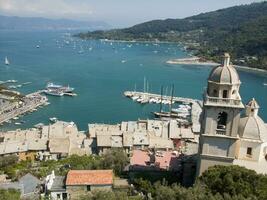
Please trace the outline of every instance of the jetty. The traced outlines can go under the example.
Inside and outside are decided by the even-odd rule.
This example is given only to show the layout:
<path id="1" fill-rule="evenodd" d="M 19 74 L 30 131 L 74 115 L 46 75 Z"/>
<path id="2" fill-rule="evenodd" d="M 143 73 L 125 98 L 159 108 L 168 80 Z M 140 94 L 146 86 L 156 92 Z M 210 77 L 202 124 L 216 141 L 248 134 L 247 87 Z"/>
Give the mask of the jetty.
<path id="1" fill-rule="evenodd" d="M 157 100 L 152 103 L 156 103 L 159 104 L 161 103 L 161 99 L 162 97 L 162 101 L 167 101 L 166 104 L 170 104 L 172 99 L 173 102 L 171 103 L 181 103 L 190 104 L 197 103 L 202 105 L 202 101 L 201 101 L 197 99 L 188 98 L 182 97 L 173 97 L 164 95 L 156 94 L 145 92 L 129 91 L 125 91 L 124 94 L 127 97 L 135 99 L 136 98 L 142 98 L 149 101 L 146 101 L 146 103 L 148 103 L 152 102 L 148 100 L 154 99 Z"/>

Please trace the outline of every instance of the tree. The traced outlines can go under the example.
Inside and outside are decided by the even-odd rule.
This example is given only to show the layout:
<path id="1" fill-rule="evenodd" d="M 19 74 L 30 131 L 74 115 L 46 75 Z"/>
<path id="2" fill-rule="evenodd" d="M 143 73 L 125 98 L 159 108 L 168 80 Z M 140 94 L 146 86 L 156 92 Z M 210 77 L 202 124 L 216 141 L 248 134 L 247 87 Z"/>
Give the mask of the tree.
<path id="1" fill-rule="evenodd" d="M 252 198 L 263 199 L 261 200 L 267 199 L 267 177 L 264 175 L 257 174 L 255 171 L 247 169 L 243 167 L 232 165 L 234 166 L 219 166 L 219 165 L 210 168 L 202 174 L 202 175 L 199 179 L 200 184 L 204 184 L 211 193 L 214 194 L 229 195 L 236 198 L 242 197 L 245 198 Z"/>
<path id="2" fill-rule="evenodd" d="M 15 155 L 12 155 L 8 156 L 0 157 L 0 168 L 1 168 L 15 164 L 18 162 L 18 157 Z"/>
<path id="3" fill-rule="evenodd" d="M 129 163 L 129 159 L 126 154 L 122 149 L 116 148 L 112 148 L 114 149 L 109 150 L 103 155 L 103 159 L 102 162 L 103 168 L 108 169 L 113 169 L 116 175 L 121 175 L 124 169 L 127 165 Z"/>

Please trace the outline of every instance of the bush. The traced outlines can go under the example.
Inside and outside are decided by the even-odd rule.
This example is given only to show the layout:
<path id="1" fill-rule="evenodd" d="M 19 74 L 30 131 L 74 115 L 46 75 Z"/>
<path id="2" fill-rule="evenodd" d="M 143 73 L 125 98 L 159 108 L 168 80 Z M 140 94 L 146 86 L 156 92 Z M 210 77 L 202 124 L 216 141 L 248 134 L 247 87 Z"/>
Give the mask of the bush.
<path id="1" fill-rule="evenodd" d="M 19 200 L 20 198 L 20 192 L 17 190 L 13 189 L 3 190 L 5 189 L 0 189 L 0 200 Z"/>

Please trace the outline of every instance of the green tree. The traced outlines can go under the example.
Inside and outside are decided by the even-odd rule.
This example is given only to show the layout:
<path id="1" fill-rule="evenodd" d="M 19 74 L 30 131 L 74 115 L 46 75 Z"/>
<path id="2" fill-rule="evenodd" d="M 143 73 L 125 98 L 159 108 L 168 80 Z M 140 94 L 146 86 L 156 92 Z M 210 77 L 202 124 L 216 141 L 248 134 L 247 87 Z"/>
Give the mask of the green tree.
<path id="1" fill-rule="evenodd" d="M 116 175 L 121 175 L 124 169 L 127 165 L 129 163 L 129 159 L 126 154 L 122 149 L 116 148 L 112 148 L 114 149 L 109 150 L 103 155 L 102 164 L 103 168 L 108 169 L 113 169 Z"/>
<path id="2" fill-rule="evenodd" d="M 267 199 L 267 177 L 264 175 L 257 174 L 255 171 L 247 169 L 243 167 L 232 165 L 234 166 L 219 166 L 219 165 L 210 168 L 202 174 L 202 175 L 199 179 L 200 184 L 204 184 L 207 188 L 213 195 L 218 193 L 225 196 L 229 195 L 236 198 L 252 198 L 263 199 L 261 200 Z"/>

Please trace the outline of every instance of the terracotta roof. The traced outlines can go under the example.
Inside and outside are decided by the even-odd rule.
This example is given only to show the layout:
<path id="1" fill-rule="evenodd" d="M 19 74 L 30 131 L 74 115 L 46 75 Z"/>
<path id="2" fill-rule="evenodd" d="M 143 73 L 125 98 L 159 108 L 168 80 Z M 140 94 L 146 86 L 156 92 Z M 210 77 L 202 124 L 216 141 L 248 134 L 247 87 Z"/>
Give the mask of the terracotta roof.
<path id="1" fill-rule="evenodd" d="M 67 175 L 66 184 L 67 185 L 100 185 L 113 184 L 113 174 L 112 170 L 70 170 Z"/>

